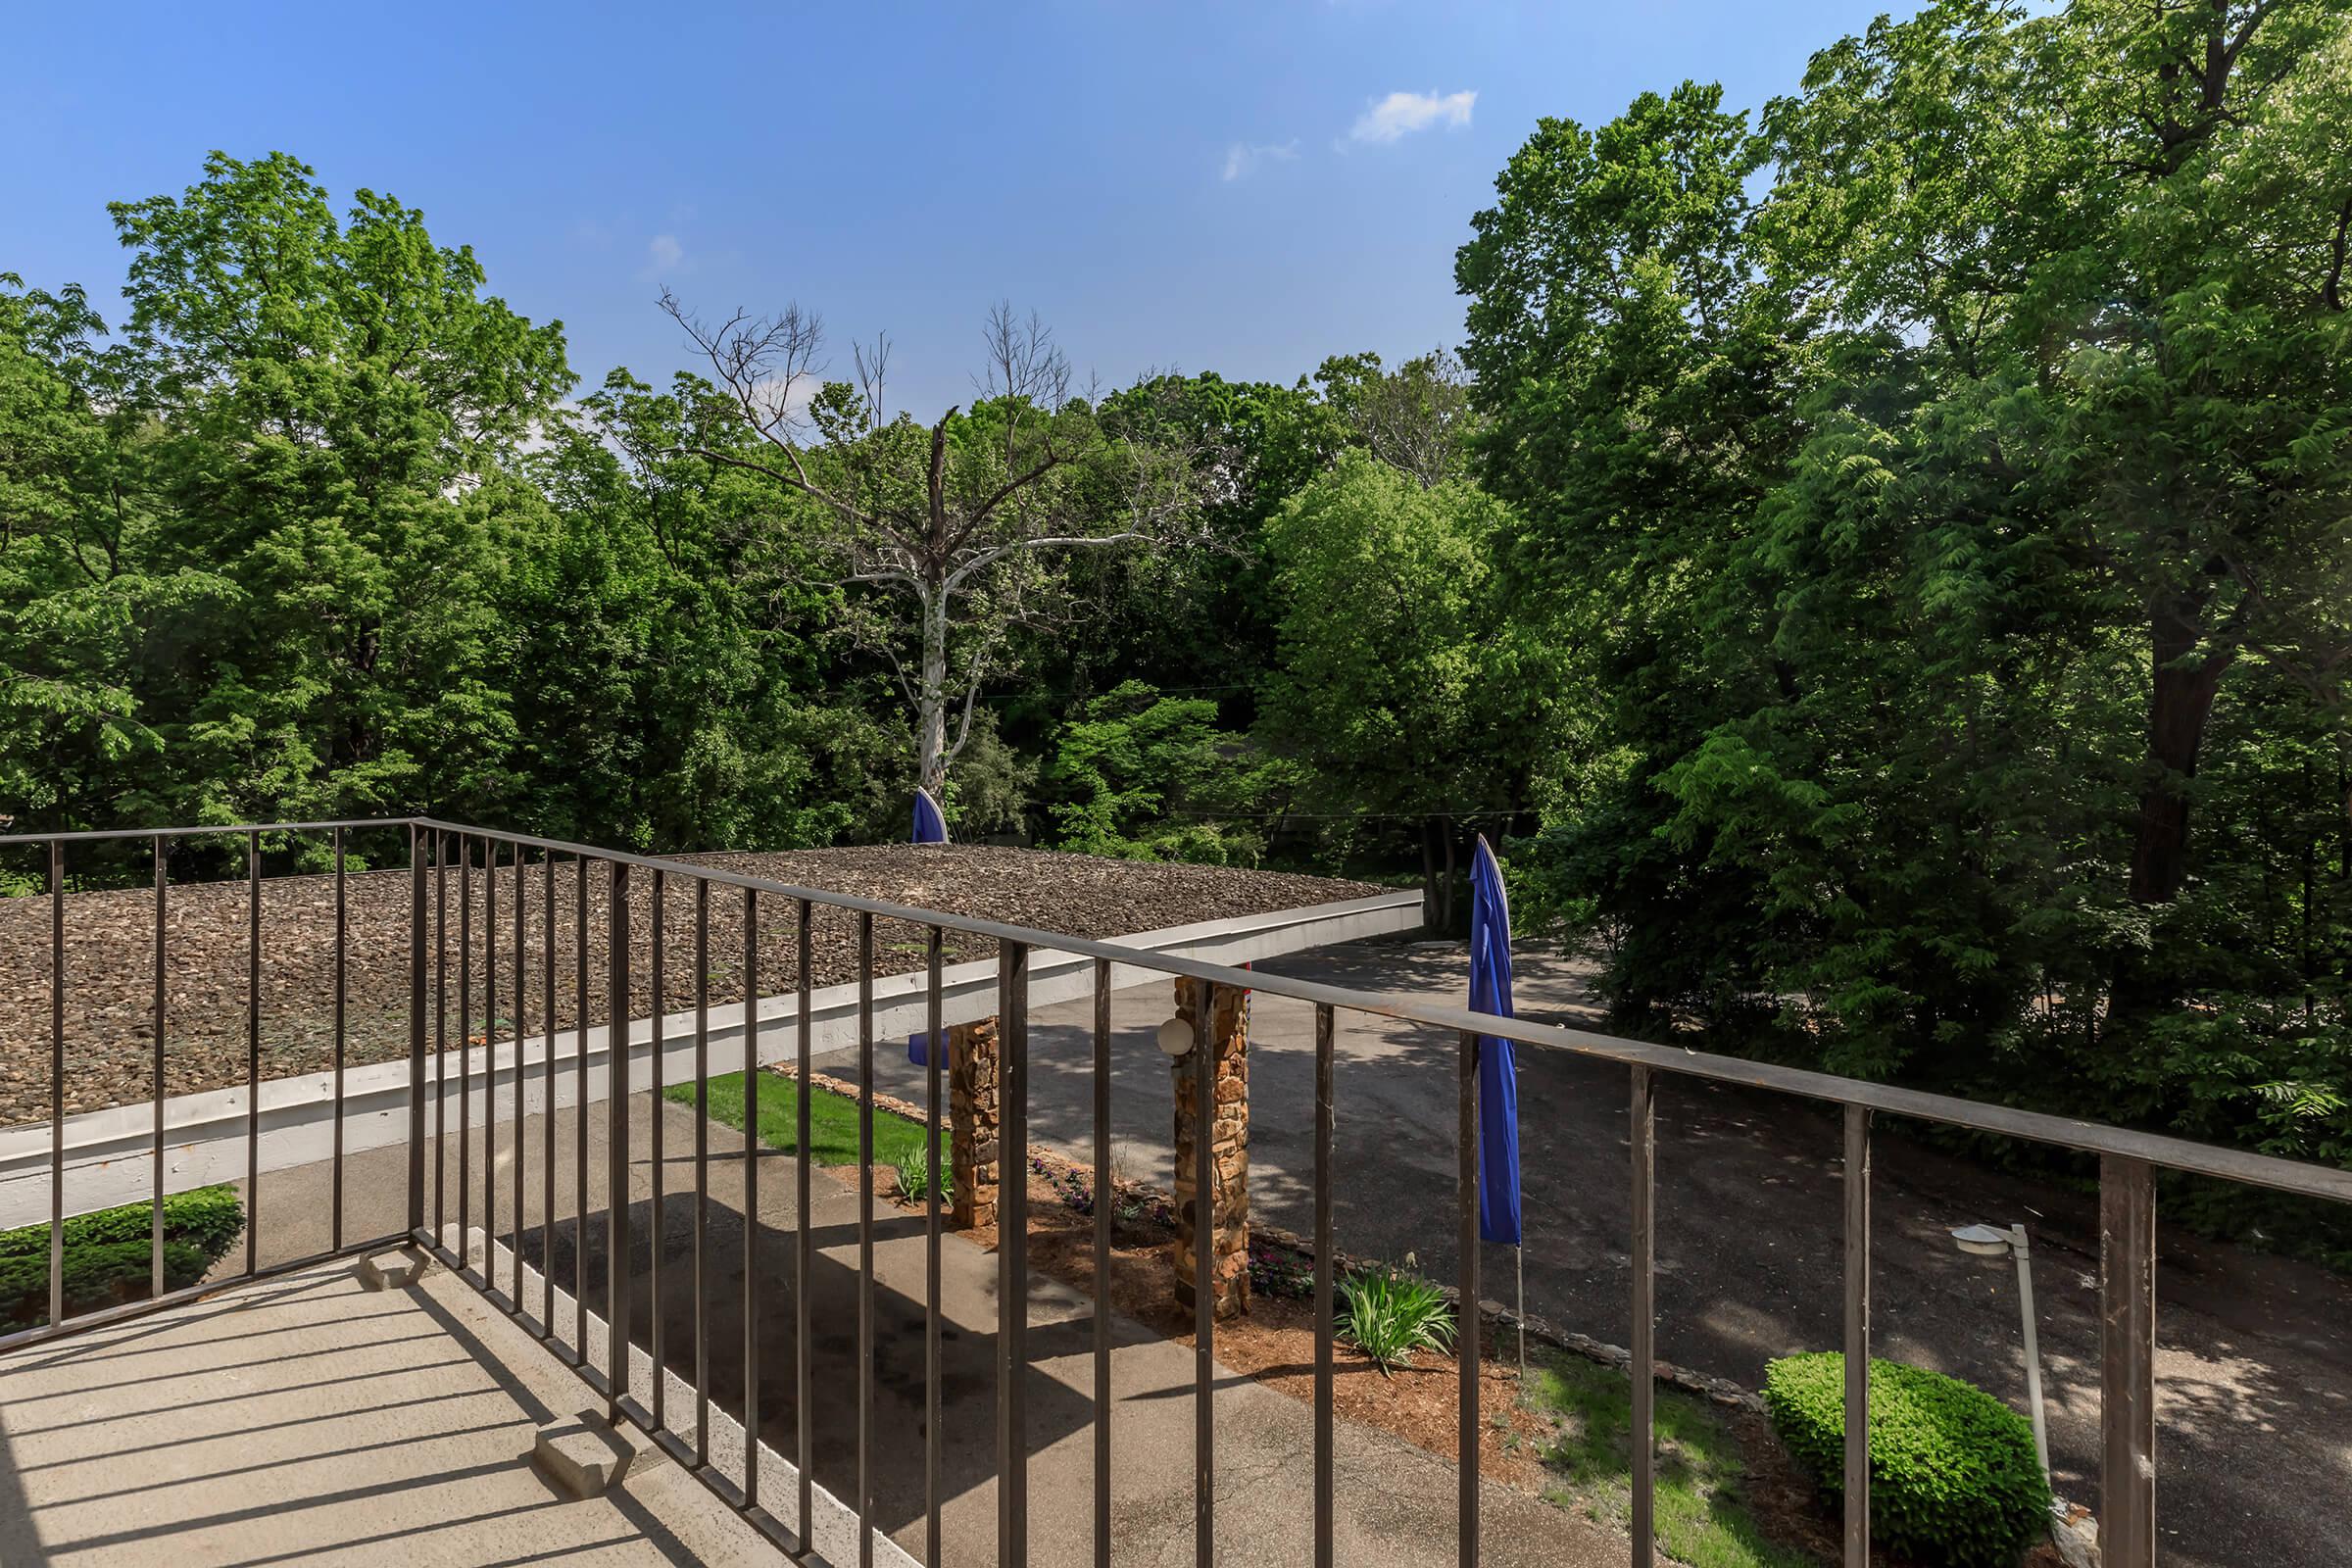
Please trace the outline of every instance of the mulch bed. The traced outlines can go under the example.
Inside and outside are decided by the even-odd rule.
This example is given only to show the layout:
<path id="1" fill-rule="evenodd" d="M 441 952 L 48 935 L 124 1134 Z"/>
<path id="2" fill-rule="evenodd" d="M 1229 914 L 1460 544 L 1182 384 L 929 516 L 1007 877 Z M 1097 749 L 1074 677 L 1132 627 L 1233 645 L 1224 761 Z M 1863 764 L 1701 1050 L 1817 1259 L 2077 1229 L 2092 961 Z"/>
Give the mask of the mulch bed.
<path id="1" fill-rule="evenodd" d="M 1258 870 L 1123 861 L 1003 846 L 899 846 L 677 857 L 680 865 L 720 868 L 802 886 L 1094 939 L 1343 901 L 1381 891 L 1366 884 Z M 67 1112 L 147 1101 L 153 1076 L 156 920 L 151 888 L 69 893 L 66 902 Z M 166 1093 L 179 1095 L 242 1084 L 247 1074 L 247 883 L 175 884 L 166 901 Z M 334 877 L 266 878 L 263 884 L 260 1069 L 266 1079 L 326 1070 L 334 1064 Z M 355 1065 L 404 1058 L 408 1049 L 410 874 L 405 868 L 347 876 L 345 1062 Z M 50 907 L 47 897 L 0 899 L 0 1126 L 47 1120 L 49 1103 Z M 496 932 L 485 931 L 485 879 L 477 862 L 471 877 L 471 969 L 467 1015 L 474 1039 L 485 1033 L 484 969 L 494 967 L 496 1034 L 512 1034 L 515 1010 L 515 872 L 509 861 L 495 873 Z M 744 999 L 744 895 L 740 889 L 710 888 L 708 991 L 713 1005 Z M 696 884 L 681 875 L 666 879 L 664 1009 L 687 1009 L 695 1001 Z M 571 860 L 554 866 L 556 1026 L 574 1027 L 583 1012 L 574 934 L 581 877 Z M 536 861 L 523 868 L 524 1031 L 546 1027 L 546 872 Z M 797 981 L 797 909 L 792 900 L 766 895 L 757 904 L 760 993 L 789 992 Z M 857 917 L 817 906 L 809 955 L 816 986 L 850 983 L 858 973 Z M 604 939 L 611 892 L 606 873 L 591 867 L 585 1019 L 605 1022 L 610 982 Z M 652 877 L 641 869 L 631 877 L 631 1012 L 652 1011 Z M 921 970 L 928 955 L 922 927 L 881 920 L 874 931 L 877 975 Z M 447 1045 L 459 1043 L 460 873 L 447 872 Z M 946 963 L 992 957 L 994 942 L 948 934 Z"/>

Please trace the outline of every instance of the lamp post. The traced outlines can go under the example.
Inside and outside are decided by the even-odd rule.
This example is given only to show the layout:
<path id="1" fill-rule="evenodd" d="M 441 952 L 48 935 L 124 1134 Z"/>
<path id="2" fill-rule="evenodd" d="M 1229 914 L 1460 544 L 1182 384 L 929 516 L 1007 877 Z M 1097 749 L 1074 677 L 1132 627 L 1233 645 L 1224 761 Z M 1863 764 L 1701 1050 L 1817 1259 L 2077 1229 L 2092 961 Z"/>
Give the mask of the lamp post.
<path id="1" fill-rule="evenodd" d="M 2028 1235 L 2022 1223 L 2004 1229 L 1983 1224 L 1953 1228 L 1949 1233 L 1960 1250 L 1974 1255 L 1998 1257 L 2006 1254 L 2014 1258 L 2019 1283 L 2032 1427 L 2036 1455 L 2047 1486 L 2050 1475 Z"/>

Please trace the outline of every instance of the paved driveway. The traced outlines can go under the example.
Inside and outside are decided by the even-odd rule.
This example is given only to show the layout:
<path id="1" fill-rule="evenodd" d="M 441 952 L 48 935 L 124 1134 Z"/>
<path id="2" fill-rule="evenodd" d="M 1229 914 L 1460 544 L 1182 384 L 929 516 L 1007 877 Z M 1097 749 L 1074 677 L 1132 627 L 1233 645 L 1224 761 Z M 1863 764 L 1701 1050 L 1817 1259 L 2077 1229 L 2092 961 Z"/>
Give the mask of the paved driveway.
<path id="1" fill-rule="evenodd" d="M 2166 1231 L 2159 1287 L 2159 1521 L 2165 1563 L 2223 1568 L 2257 1562 L 2340 1568 L 2352 1553 L 2352 1284 L 2322 1271 Z M 1664 1357 L 1754 1388 L 1769 1357 L 1839 1344 L 1841 1225 L 1838 1123 L 1823 1109 L 1749 1093 L 1670 1080 L 1658 1094 L 1658 1346 Z M 1909 1142 L 1884 1122 L 1876 1155 L 1873 1250 L 1879 1352 L 1968 1377 L 2022 1407 L 2026 1383 L 2013 1268 L 1956 1252 L 1945 1230 L 1977 1220 L 2031 1226 L 2057 1489 L 2095 1507 L 2098 1444 L 2096 1223 L 2090 1195 L 2002 1173 Z M 1528 1307 L 1543 1318 L 1623 1345 L 1629 1330 L 1627 1085 L 1624 1070 L 1564 1055 L 1522 1053 L 1520 1083 Z M 1454 1038 L 1430 1031 L 1344 1014 L 1339 1033 L 1336 1226 L 1347 1251 L 1417 1261 L 1438 1279 L 1454 1277 Z M 1252 1011 L 1252 1198 L 1257 1213 L 1301 1233 L 1312 1221 L 1312 1010 L 1260 994 Z M 1121 993 L 1114 1006 L 1113 1127 L 1122 1174 L 1167 1186 L 1172 1162 L 1170 1075 L 1152 1036 L 1173 1007 L 1157 984 Z M 1033 1025 L 1031 1135 L 1085 1158 L 1092 1148 L 1090 1004 L 1042 1009 Z M 1458 999 L 1467 981 L 1463 949 L 1371 944 L 1284 959 L 1266 967 L 1364 990 Z M 1531 952 L 1516 971 L 1521 1012 L 1563 1022 L 1586 1016 L 1586 975 L 1564 958 Z M 919 1102 L 923 1078 L 899 1046 L 882 1053 L 882 1087 Z M 1490 1249 L 1485 1295 L 1508 1298 L 1511 1256 Z M 854 1077 L 853 1054 L 824 1057 L 823 1070 Z"/>

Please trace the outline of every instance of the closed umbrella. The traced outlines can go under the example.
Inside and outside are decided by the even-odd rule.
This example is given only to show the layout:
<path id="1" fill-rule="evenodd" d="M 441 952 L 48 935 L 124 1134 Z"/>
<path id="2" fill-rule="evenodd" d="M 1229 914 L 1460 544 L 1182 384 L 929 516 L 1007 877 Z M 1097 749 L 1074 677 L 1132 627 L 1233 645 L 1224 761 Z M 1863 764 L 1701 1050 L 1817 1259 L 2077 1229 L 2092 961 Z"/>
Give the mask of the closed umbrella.
<path id="1" fill-rule="evenodd" d="M 1524 1281 L 1522 1214 L 1514 1047 L 1505 1039 L 1481 1036 L 1478 1043 L 1480 1140 L 1480 1235 L 1484 1241 L 1508 1245 L 1518 1250 L 1520 1358 L 1524 1369 Z M 1509 910 L 1500 866 L 1483 834 L 1478 839 L 1471 869 L 1470 980 L 1470 1010 L 1514 1018 Z"/>
<path id="2" fill-rule="evenodd" d="M 944 815 L 939 805 L 926 789 L 918 787 L 915 793 L 912 817 L 912 842 L 916 844 L 948 844 L 950 840 Z M 928 1034 L 918 1034 L 908 1038 L 907 1058 L 913 1065 L 928 1066 Z"/>

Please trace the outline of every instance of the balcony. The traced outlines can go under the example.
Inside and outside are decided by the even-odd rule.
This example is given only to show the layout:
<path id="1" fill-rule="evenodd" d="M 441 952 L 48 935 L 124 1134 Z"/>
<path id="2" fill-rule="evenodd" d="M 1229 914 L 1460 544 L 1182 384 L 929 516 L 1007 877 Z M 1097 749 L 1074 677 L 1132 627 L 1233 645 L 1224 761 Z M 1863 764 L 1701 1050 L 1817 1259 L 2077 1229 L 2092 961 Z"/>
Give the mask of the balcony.
<path id="1" fill-rule="evenodd" d="M 1476 1241 L 1475 1034 L 1578 1058 L 1579 1084 L 1622 1104 L 1625 1298 L 1635 1365 L 1657 1360 L 1658 1086 L 1674 1079 L 1835 1107 L 1842 1254 L 1818 1270 L 1849 1352 L 1872 1344 L 1872 1117 L 1916 1116 L 2096 1154 L 2102 1272 L 2095 1494 L 2110 1564 L 2155 1558 L 2155 1167 L 2346 1200 L 2347 1173 L 1459 1009 L 1374 990 L 1240 966 L 1417 926 L 1418 901 L 1371 893 L 1170 922 L 1161 905 L 1095 889 L 1096 931 L 1068 936 L 990 917 L 950 885 L 917 903 L 798 884 L 719 862 L 652 859 L 442 823 L 405 822 L 396 930 L 354 921 L 345 879 L 303 895 L 270 879 L 153 893 L 154 995 L 113 969 L 67 975 L 48 1015 L 50 1119 L 0 1134 L 0 1222 L 52 1222 L 109 1204 L 155 1203 L 154 1270 L 144 1298 L 75 1312 L 57 1286 L 49 1322 L 10 1337 L 0 1373 L 0 1556 L 9 1562 L 272 1562 L 336 1554 L 457 1562 L 567 1560 L 1071 1563 L 1117 1561 L 1648 1563 L 1657 1445 L 1635 1443 L 1632 1542 L 1495 1480 L 1489 1384 L 1512 1338 L 1497 1314 L 1464 1344 L 1449 1442 L 1413 1444 L 1346 1416 L 1332 1336 L 1338 1124 L 1383 1098 L 1364 1068 L 1447 1098 L 1455 1137 L 1419 1201 L 1449 1214 L 1456 1300 L 1498 1297 Z M 906 1037 L 956 1035 L 962 1062 L 994 1061 L 982 1142 L 1069 1170 L 1115 1171 L 1124 1140 L 1173 1114 L 1174 1208 L 1191 1321 L 1152 1328 L 1116 1308 L 1113 1202 L 1051 1213 L 1021 1175 L 897 1199 L 875 1129 L 894 1102 L 938 1129 L 966 1116 L 954 1068 L 903 1066 Z M 1292 1021 L 1254 1046 L 1259 1114 L 1295 1135 L 1258 1178 L 1258 1209 L 1292 1222 L 1312 1276 L 1307 1354 L 1285 1381 L 1220 1357 L 1231 1251 L 1192 1233 L 1186 1191 L 1225 1191 L 1219 1127 L 1221 1076 L 1200 1071 L 1245 991 Z M 173 1083 L 174 943 L 204 942 L 203 905 L 242 914 L 244 1081 Z M 328 1070 L 265 1076 L 272 954 L 324 930 L 335 997 L 390 997 L 391 1007 L 333 1007 Z M 65 1004 L 94 980 L 126 1019 L 161 998 L 147 1098 L 76 1110 Z M 225 1182 L 246 1201 L 241 1246 L 195 1285 L 167 1280 L 161 1199 Z M 800 1117 L 796 1136 L 754 1156 L 710 1092 L 756 1060 L 753 1083 Z M 808 1084 L 845 1066 L 856 1156 L 830 1169 L 812 1155 Z M 53 966 L 89 950 L 67 935 L 82 906 L 60 876 L 30 935 Z M 541 1442 L 627 1462 L 615 1485 L 587 1496 Z M 1866 1387 L 1848 1385 L 1849 1494 L 1865 1494 Z M 1338 1065 L 1349 1032 L 1413 1043 L 1418 1054 Z M 1146 1032 L 1185 1053 L 1172 1078 L 1131 1047 Z M 407 1257 L 422 1274 L 369 1290 L 368 1261 Z M 1846 1511 L 1845 1560 L 1870 1561 L 1863 1513 Z M 1635 1432 L 1653 1430 L 1655 1387 L 1633 1380 Z M 1182 981 L 1191 1040 L 1160 1030 Z M 303 939 L 271 923 L 310 897 Z M 301 830 L 380 836 L 384 823 Z"/>

